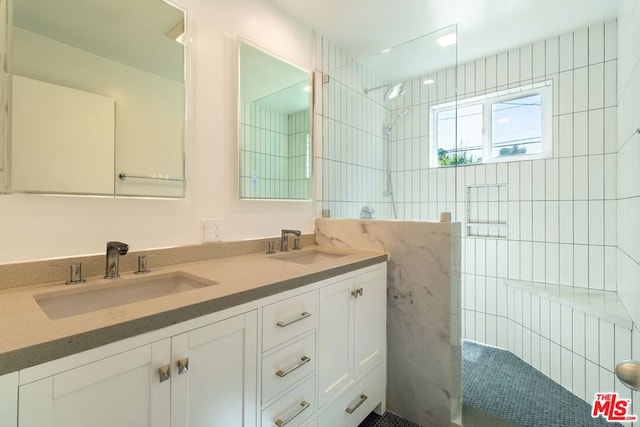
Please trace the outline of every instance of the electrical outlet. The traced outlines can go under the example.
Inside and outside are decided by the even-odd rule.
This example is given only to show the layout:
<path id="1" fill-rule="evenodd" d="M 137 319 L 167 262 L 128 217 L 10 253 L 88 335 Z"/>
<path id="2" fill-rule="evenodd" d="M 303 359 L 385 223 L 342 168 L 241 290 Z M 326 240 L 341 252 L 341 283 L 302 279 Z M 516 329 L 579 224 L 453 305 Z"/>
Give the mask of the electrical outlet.
<path id="1" fill-rule="evenodd" d="M 201 220 L 202 228 L 202 237 L 204 242 L 217 242 L 223 240 L 223 219 L 219 218 L 214 219 L 205 219 Z"/>

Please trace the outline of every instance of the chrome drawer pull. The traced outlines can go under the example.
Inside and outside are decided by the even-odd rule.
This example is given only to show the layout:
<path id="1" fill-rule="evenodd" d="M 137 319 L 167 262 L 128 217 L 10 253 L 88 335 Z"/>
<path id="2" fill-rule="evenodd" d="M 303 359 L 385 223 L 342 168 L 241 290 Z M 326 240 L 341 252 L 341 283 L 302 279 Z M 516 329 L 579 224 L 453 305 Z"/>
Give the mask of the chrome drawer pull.
<path id="1" fill-rule="evenodd" d="M 294 371 L 298 369 L 312 360 L 308 356 L 303 356 L 298 363 L 284 370 L 277 370 L 276 375 L 280 377 L 284 377 Z"/>
<path id="2" fill-rule="evenodd" d="M 362 394 L 361 393 L 359 402 L 354 406 L 352 407 L 350 406 L 346 408 L 346 412 L 350 414 L 351 414 L 359 408 L 368 398 L 369 397 L 364 394 Z"/>
<path id="3" fill-rule="evenodd" d="M 307 402 L 303 400 L 300 404 L 300 408 L 298 409 L 284 420 L 278 418 L 275 422 L 276 426 L 280 427 L 284 427 L 294 419 L 308 408 L 310 407 L 310 403 Z"/>
<path id="4" fill-rule="evenodd" d="M 170 365 L 164 365 L 158 369 L 159 377 L 159 382 L 161 383 L 165 381 L 170 379 Z"/>
<path id="5" fill-rule="evenodd" d="M 311 316 L 311 313 L 307 312 L 304 312 L 300 314 L 300 316 L 292 320 L 284 322 L 277 322 L 276 325 L 280 327 L 285 327 L 302 320 Z"/>

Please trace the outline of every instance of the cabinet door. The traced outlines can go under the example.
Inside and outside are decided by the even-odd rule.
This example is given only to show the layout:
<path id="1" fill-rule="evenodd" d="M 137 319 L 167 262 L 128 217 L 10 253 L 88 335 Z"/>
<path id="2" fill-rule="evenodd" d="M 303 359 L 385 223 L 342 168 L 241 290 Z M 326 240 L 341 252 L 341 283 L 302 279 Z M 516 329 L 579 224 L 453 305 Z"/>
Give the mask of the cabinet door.
<path id="1" fill-rule="evenodd" d="M 14 372 L 0 377 L 0 426 L 14 427 L 17 426 L 17 416 L 18 380 L 18 372 Z"/>
<path id="2" fill-rule="evenodd" d="M 167 339 L 156 343 L 138 348 L 100 360 L 19 387 L 19 427 L 111 427 L 115 426 L 158 427 L 169 427 L 170 417 L 170 381 L 160 382 L 158 369 L 169 361 L 171 341 Z"/>
<path id="3" fill-rule="evenodd" d="M 172 339 L 173 366 L 171 414 L 173 427 L 247 427 L 256 425 L 257 409 L 257 313 L 253 311 L 246 314 L 238 316 L 179 335 Z"/>
<path id="4" fill-rule="evenodd" d="M 385 356 L 386 340 L 386 280 L 384 268 L 368 272 L 357 278 L 356 288 L 359 292 L 354 305 L 354 336 L 355 340 L 354 351 L 355 374 L 356 378 L 376 365 Z"/>
<path id="5" fill-rule="evenodd" d="M 319 393 L 319 406 L 323 405 L 347 387 L 354 377 L 353 368 L 353 309 L 354 297 L 351 292 L 355 289 L 355 277 L 330 285 L 320 288 L 319 339 L 318 371 Z"/>

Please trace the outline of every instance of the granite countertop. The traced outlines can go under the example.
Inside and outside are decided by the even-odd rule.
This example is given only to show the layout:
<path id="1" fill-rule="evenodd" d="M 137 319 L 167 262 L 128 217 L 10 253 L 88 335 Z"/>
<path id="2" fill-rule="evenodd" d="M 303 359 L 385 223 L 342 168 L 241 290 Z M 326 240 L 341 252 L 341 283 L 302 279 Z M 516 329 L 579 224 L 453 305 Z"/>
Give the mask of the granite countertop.
<path id="1" fill-rule="evenodd" d="M 279 255 L 250 254 L 175 265 L 154 269 L 143 277 L 149 277 L 175 272 L 183 272 L 203 279 L 218 282 L 215 285 L 54 320 L 49 319 L 33 297 L 58 292 L 74 293 L 121 284 L 128 280 L 142 277 L 131 272 L 123 273 L 117 281 L 96 277 L 87 278 L 87 282 L 80 285 L 66 285 L 60 282 L 14 288 L 0 291 L 0 323 L 2 327 L 0 342 L 0 375 L 15 371 L 164 327 L 253 301 L 351 271 L 385 261 L 387 257 L 385 253 L 321 248 L 323 252 L 334 252 L 347 254 L 340 257 L 323 259 L 311 264 L 301 264 L 272 259 Z M 297 253 L 312 251 L 317 247 L 308 247 Z"/>

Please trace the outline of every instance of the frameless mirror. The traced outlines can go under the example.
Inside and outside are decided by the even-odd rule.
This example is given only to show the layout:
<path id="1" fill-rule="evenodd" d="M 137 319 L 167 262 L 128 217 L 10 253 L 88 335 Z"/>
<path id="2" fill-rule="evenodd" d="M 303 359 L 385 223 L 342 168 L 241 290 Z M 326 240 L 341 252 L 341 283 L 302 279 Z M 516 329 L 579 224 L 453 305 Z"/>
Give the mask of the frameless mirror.
<path id="1" fill-rule="evenodd" d="M 12 28 L 10 46 L 11 98 L 10 117 L 9 184 L 11 192 L 168 197 L 184 197 L 185 47 L 181 42 L 185 24 L 184 11 L 162 0 L 60 0 L 53 2 L 34 0 L 13 0 Z"/>
<path id="2" fill-rule="evenodd" d="M 238 56 L 239 60 L 239 186 L 240 198 L 249 199 L 283 199 L 306 200 L 310 199 L 312 150 L 311 127 L 311 102 L 312 78 L 309 72 L 291 64 L 256 46 L 243 40 L 239 40 Z"/>

